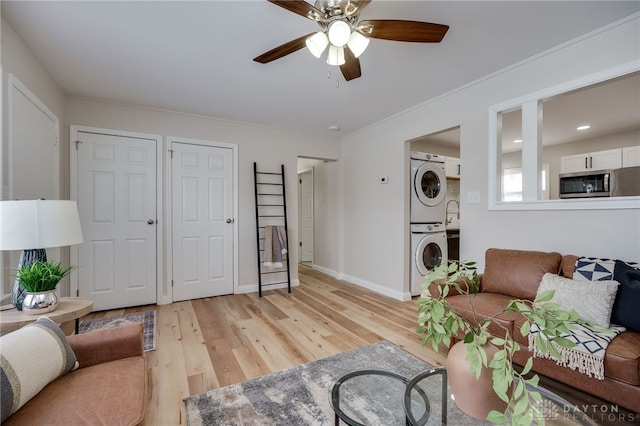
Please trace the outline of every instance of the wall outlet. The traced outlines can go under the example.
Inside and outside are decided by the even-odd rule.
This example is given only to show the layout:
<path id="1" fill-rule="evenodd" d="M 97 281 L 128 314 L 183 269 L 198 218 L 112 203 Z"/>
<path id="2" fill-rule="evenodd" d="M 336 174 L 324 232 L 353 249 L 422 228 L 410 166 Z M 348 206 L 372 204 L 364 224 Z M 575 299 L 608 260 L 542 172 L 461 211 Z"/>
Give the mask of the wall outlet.
<path id="1" fill-rule="evenodd" d="M 380 177 L 380 183 L 383 184 L 387 184 L 389 181 L 389 177 L 387 176 L 384 176 Z"/>
<path id="2" fill-rule="evenodd" d="M 469 191 L 467 195 L 467 203 L 470 204 L 479 204 L 480 202 L 480 192 L 478 191 Z"/>

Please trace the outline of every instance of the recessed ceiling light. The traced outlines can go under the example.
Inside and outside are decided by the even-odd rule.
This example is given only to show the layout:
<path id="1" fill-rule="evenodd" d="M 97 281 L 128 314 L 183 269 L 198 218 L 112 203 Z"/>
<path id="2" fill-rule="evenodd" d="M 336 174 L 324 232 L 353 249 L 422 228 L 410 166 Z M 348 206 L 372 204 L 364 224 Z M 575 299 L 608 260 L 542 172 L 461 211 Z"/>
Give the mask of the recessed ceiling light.
<path id="1" fill-rule="evenodd" d="M 337 125 L 330 125 L 329 128 L 329 130 L 333 131 L 337 131 L 336 132 L 340 130 L 340 127 Z"/>
<path id="2" fill-rule="evenodd" d="M 521 143 L 524 141 L 521 139 L 517 139 L 513 140 L 513 143 Z"/>
<path id="3" fill-rule="evenodd" d="M 588 125 L 582 125 L 578 127 L 577 126 L 577 130 L 586 130 L 590 128 L 592 126 Z"/>

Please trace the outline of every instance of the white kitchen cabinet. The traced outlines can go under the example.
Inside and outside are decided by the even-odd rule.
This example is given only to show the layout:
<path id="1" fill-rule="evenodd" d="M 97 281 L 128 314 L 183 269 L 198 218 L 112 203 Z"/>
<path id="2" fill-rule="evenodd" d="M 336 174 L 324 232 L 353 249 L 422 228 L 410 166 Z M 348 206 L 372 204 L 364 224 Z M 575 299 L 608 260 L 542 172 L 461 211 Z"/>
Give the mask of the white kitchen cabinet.
<path id="1" fill-rule="evenodd" d="M 588 153 L 565 156 L 561 157 L 561 172 L 564 173 L 594 170 L 614 169 L 622 167 L 622 149 L 613 149 L 611 150 L 607 150 Z"/>
<path id="2" fill-rule="evenodd" d="M 446 177 L 455 178 L 460 178 L 461 167 L 459 158 L 451 157 L 445 157 L 445 167 Z"/>
<path id="3" fill-rule="evenodd" d="M 633 146 L 631 147 L 627 147 L 622 149 L 622 167 L 629 167 L 640 166 L 640 146 Z"/>

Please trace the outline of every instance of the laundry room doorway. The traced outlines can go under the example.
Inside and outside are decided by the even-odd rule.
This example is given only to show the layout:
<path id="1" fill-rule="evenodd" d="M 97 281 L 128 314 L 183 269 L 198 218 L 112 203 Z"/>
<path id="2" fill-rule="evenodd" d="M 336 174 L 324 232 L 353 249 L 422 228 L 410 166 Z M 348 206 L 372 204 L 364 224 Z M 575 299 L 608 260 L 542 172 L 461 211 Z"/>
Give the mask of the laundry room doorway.
<path id="1" fill-rule="evenodd" d="M 461 126 L 456 126 L 419 137 L 410 141 L 410 151 L 427 152 L 443 157 L 445 162 L 446 190 L 443 224 L 446 230 L 447 242 L 448 260 L 459 260 L 460 229 L 461 219 L 461 181 L 463 173 L 461 162 L 460 148 L 461 142 Z"/>

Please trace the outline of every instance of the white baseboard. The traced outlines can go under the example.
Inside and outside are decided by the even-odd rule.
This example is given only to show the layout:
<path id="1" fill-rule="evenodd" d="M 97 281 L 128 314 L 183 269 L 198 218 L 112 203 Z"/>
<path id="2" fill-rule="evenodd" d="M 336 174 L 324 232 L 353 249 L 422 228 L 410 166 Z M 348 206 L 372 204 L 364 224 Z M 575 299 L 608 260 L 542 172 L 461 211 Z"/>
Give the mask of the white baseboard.
<path id="1" fill-rule="evenodd" d="M 318 265 L 314 264 L 312 266 L 313 269 L 331 276 L 332 277 L 337 279 L 338 275 L 337 271 Z"/>
<path id="2" fill-rule="evenodd" d="M 359 278 L 344 274 L 339 274 L 341 279 L 360 286 L 384 295 L 401 301 L 406 301 L 411 300 L 411 296 L 410 292 L 399 292 Z"/>

